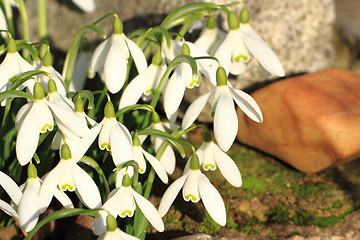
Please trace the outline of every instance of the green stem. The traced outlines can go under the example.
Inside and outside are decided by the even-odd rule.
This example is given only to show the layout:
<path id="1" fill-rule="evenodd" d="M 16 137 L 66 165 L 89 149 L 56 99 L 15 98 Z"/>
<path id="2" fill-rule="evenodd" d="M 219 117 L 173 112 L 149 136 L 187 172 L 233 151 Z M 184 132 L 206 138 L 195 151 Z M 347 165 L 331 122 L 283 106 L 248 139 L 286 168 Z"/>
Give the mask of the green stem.
<path id="1" fill-rule="evenodd" d="M 14 23 L 13 20 L 12 8 L 10 4 L 10 0 L 3 0 L 4 7 L 6 18 L 8 29 L 8 30 L 12 36 L 13 37 L 15 37 Z"/>
<path id="2" fill-rule="evenodd" d="M 47 22 L 46 2 L 48 0 L 38 0 L 38 29 L 39 39 L 42 41 L 48 41 Z"/>
<path id="3" fill-rule="evenodd" d="M 30 41 L 29 21 L 29 20 L 26 6 L 23 0 L 15 0 L 18 6 L 18 7 L 20 14 L 22 23 L 23 35 L 23 39 L 26 41 Z M 24 59 L 30 60 L 29 52 L 23 51 L 23 55 Z"/>

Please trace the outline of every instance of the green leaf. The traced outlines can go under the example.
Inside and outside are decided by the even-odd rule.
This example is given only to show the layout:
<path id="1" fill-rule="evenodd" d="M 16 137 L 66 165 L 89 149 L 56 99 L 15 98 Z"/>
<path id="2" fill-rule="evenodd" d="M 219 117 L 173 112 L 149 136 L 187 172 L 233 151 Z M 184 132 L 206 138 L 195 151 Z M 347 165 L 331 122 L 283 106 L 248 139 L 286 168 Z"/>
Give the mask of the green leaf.
<path id="1" fill-rule="evenodd" d="M 29 94 L 22 91 L 16 90 L 7 90 L 7 91 L 0 93 L 0 102 L 1 102 L 6 98 L 11 98 L 20 97 L 25 98 L 32 101 L 36 100 L 34 98 L 34 97 Z"/>
<path id="2" fill-rule="evenodd" d="M 102 209 L 82 209 L 74 208 L 72 209 L 63 209 L 56 211 L 51 214 L 47 216 L 34 227 L 33 230 L 28 233 L 28 235 L 23 239 L 26 240 L 30 240 L 40 228 L 50 221 L 68 217 L 70 217 L 82 214 L 94 217 L 100 217 L 100 214 L 97 212 Z"/>
<path id="3" fill-rule="evenodd" d="M 25 72 L 19 75 L 14 78 L 11 79 L 11 80 L 13 83 L 11 87 L 11 90 L 15 90 L 16 89 L 20 86 L 25 82 L 30 79 L 34 78 L 34 76 L 41 75 L 45 75 L 50 76 L 50 74 L 44 71 L 40 70 L 32 70 Z"/>

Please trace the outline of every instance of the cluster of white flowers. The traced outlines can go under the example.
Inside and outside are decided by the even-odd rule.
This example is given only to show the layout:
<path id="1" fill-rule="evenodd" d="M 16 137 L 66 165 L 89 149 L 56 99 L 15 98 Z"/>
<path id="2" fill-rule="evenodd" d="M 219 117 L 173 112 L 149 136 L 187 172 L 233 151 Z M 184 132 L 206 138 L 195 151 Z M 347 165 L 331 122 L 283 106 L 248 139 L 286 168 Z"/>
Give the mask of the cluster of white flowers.
<path id="1" fill-rule="evenodd" d="M 0 66 L 0 98 L 4 112 L 10 110 L 14 97 L 24 97 L 28 102 L 18 101 L 21 105 L 14 120 L 17 132 L 15 150 L 18 163 L 28 169 L 25 183 L 19 187 L 8 175 L 0 171 L 0 184 L 12 200 L 11 205 L 0 199 L 0 209 L 19 221 L 20 227 L 27 233 L 37 225 L 39 215 L 47 209 L 54 195 L 66 209 L 75 206 L 65 192 L 75 192 L 80 202 L 90 209 L 101 209 L 95 220 L 93 231 L 103 239 L 139 239 L 123 232 L 117 227 L 116 218 L 136 217 L 135 210 L 139 209 L 157 231 L 164 231 L 163 217 L 168 211 L 181 188 L 184 201 L 202 202 L 210 216 L 221 226 L 226 225 L 226 210 L 222 197 L 203 172 L 218 168 L 228 182 L 236 188 L 242 185 L 241 175 L 235 163 L 226 153 L 234 142 L 238 129 L 238 122 L 234 102 L 251 119 L 257 122 L 263 122 L 261 110 L 253 98 L 245 92 L 233 88 L 228 80 L 228 73 L 237 75 L 245 71 L 247 62 L 254 56 L 266 73 L 283 77 L 284 71 L 276 55 L 251 28 L 247 10 L 244 6 L 239 16 L 226 8 L 230 32 L 226 33 L 217 27 L 214 17 L 208 16 L 206 26 L 194 43 L 185 41 L 184 37 L 172 39 L 165 32 L 172 27 L 165 25 L 155 31 L 150 30 L 139 35 L 139 45 L 124 34 L 121 20 L 114 15 L 113 33 L 90 54 L 83 55 L 79 54 L 71 82 L 67 83 L 62 75 L 53 68 L 51 53 L 48 49 L 39 59 L 25 60 L 17 51 L 22 42 L 16 41 L 10 36 L 6 37 L 6 55 Z M 184 155 L 181 145 L 187 132 L 193 129 L 193 124 L 204 107 L 211 100 L 215 142 L 206 129 L 201 147 L 193 151 L 186 165 L 182 176 L 173 182 L 164 193 L 158 211 L 147 199 L 149 193 L 142 189 L 138 179 L 138 174 L 145 174 L 150 167 L 149 179 L 155 174 L 167 185 L 169 181 L 168 174 L 173 174 L 176 164 L 175 147 Z M 98 159 L 103 151 L 105 159 L 109 152 L 112 159 L 111 168 L 116 168 L 114 189 L 106 194 L 93 177 L 78 164 L 91 156 Z M 181 127 L 176 124 L 180 104 L 187 88 L 199 87 L 204 76 L 211 86 L 211 90 L 197 98 L 188 108 L 183 117 Z M 89 78 L 101 78 L 105 91 L 83 90 L 87 72 Z M 94 94 L 102 94 L 91 118 L 89 112 L 84 112 L 84 98 L 93 106 Z M 160 96 L 163 96 L 163 106 L 168 122 L 162 122 L 160 116 L 154 111 Z M 125 115 L 129 113 L 138 113 L 142 111 L 140 123 L 130 126 Z M 57 161 L 50 159 L 39 159 L 42 151 L 48 151 L 59 150 Z M 74 0 L 85 11 L 93 11 L 93 2 Z M 41 166 L 51 167 L 39 179 L 34 160 Z M 206 5 L 200 16 L 212 6 L 214 11 L 220 9 L 218 5 Z M 146 49 L 149 54 L 153 53 L 150 66 L 144 53 Z M 179 19 L 186 19 L 190 6 Z M 43 139 L 53 137 L 50 146 Z M 94 161 L 93 166 L 100 168 L 100 164 Z M 97 137 L 98 147 L 92 145 Z M 154 179 L 145 184 L 150 187 Z"/>

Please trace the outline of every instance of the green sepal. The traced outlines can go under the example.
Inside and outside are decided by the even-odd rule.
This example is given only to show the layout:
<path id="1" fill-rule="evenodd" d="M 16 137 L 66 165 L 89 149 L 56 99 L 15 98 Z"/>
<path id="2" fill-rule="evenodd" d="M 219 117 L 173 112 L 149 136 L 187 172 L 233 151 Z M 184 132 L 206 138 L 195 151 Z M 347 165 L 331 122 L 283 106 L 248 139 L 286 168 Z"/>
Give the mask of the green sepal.
<path id="1" fill-rule="evenodd" d="M 208 143 L 212 141 L 212 137 L 209 131 L 207 130 L 205 130 L 203 136 L 203 141 L 206 143 Z"/>
<path id="2" fill-rule="evenodd" d="M 55 81 L 51 78 L 49 78 L 48 87 L 50 93 L 57 92 L 57 87 Z"/>
<path id="3" fill-rule="evenodd" d="M 37 100 L 41 100 L 45 98 L 45 92 L 42 86 L 39 82 L 36 82 L 34 85 L 34 98 Z"/>
<path id="4" fill-rule="evenodd" d="M 219 67 L 216 72 L 216 76 L 217 86 L 226 86 L 227 84 L 227 75 L 225 69 L 223 67 Z"/>
<path id="5" fill-rule="evenodd" d="M 244 8 L 241 10 L 239 18 L 240 18 L 240 23 L 245 24 L 249 22 L 249 18 L 250 18 L 249 12 L 246 7 L 242 7 Z"/>
<path id="6" fill-rule="evenodd" d="M 7 42 L 7 52 L 10 53 L 16 53 L 17 51 L 17 46 L 15 40 L 13 38 L 9 38 Z"/>
<path id="7" fill-rule="evenodd" d="M 216 20 L 213 16 L 209 15 L 207 22 L 206 28 L 211 29 L 215 29 L 217 25 L 217 24 Z"/>
<path id="8" fill-rule="evenodd" d="M 140 145 L 140 140 L 136 132 L 133 138 L 133 146 L 140 146 L 141 144 Z"/>
<path id="9" fill-rule="evenodd" d="M 190 54 L 191 52 L 189 47 L 185 42 L 182 46 L 182 54 L 185 55 L 190 56 Z"/>
<path id="10" fill-rule="evenodd" d="M 231 30 L 235 30 L 239 28 L 239 19 L 237 15 L 236 16 L 235 12 L 231 11 L 228 14 L 228 21 L 229 29 Z"/>
<path id="11" fill-rule="evenodd" d="M 82 99 L 79 95 L 77 95 L 74 100 L 75 108 L 75 112 L 84 112 L 84 103 Z"/>
<path id="12" fill-rule="evenodd" d="M 43 65 L 44 67 L 48 67 L 52 66 L 53 61 L 52 58 L 52 53 L 51 55 L 50 51 L 46 51 L 45 55 L 44 56 L 42 62 L 43 60 Z"/>
<path id="13" fill-rule="evenodd" d="M 27 173 L 28 174 L 28 178 L 37 178 L 37 170 L 35 166 L 31 161 L 28 166 Z"/>
<path id="14" fill-rule="evenodd" d="M 115 116 L 115 112 L 114 107 L 111 101 L 108 101 L 105 106 L 104 110 L 104 114 L 106 118 L 114 118 Z"/>
<path id="15" fill-rule="evenodd" d="M 160 51 L 157 51 L 154 55 L 152 59 L 152 64 L 156 66 L 160 66 L 162 62 L 162 58 L 161 53 Z"/>
<path id="16" fill-rule="evenodd" d="M 61 159 L 66 160 L 71 159 L 72 155 L 71 157 L 71 151 L 69 147 L 66 143 L 64 143 L 61 148 Z"/>
<path id="17" fill-rule="evenodd" d="M 195 153 L 191 156 L 190 163 L 190 169 L 193 170 L 199 170 L 200 168 L 200 164 L 199 159 L 196 153 Z"/>
<path id="18" fill-rule="evenodd" d="M 107 231 L 112 232 L 116 230 L 117 228 L 117 222 L 115 218 L 115 217 L 110 214 L 108 214 L 106 218 L 106 221 Z"/>
<path id="19" fill-rule="evenodd" d="M 127 174 L 125 174 L 122 180 L 122 185 L 123 187 L 127 187 L 131 186 L 131 179 L 129 175 Z"/>
<path id="20" fill-rule="evenodd" d="M 119 19 L 121 18 L 115 17 L 114 21 L 113 22 L 113 33 L 116 34 L 122 34 L 123 32 L 123 24 L 121 20 Z"/>
<path id="21" fill-rule="evenodd" d="M 153 124 L 161 123 L 160 122 L 160 118 L 158 114 L 154 111 L 152 115 L 152 120 Z"/>

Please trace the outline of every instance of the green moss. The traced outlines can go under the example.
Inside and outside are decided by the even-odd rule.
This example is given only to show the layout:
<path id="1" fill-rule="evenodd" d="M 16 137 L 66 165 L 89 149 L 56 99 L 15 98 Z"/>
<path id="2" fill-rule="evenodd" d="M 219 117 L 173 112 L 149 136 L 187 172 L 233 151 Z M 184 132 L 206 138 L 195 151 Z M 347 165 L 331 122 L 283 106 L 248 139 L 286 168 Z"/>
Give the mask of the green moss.
<path id="1" fill-rule="evenodd" d="M 343 207 L 344 205 L 344 203 L 343 202 L 339 200 L 336 200 L 332 202 L 332 208 L 336 208 L 339 209 Z"/>
<path id="2" fill-rule="evenodd" d="M 297 211 L 293 217 L 291 217 L 291 221 L 296 225 L 301 226 L 312 225 L 316 217 L 316 213 L 311 211 Z"/>
<path id="3" fill-rule="evenodd" d="M 282 204 L 279 204 L 269 210 L 266 215 L 267 215 L 267 223 L 285 223 L 289 221 L 290 219 L 289 214 L 290 214 L 289 210 L 286 206 Z"/>
<path id="4" fill-rule="evenodd" d="M 214 236 L 212 235 L 214 235 L 218 232 L 221 227 L 221 226 L 214 221 L 209 215 L 207 212 L 204 216 L 203 222 L 201 224 L 200 232 Z"/>
<path id="5" fill-rule="evenodd" d="M 306 185 L 292 184 L 289 188 L 293 190 L 293 192 L 297 197 L 298 198 L 302 199 L 309 196 L 314 194 L 318 194 L 325 193 L 331 190 L 333 190 L 333 187 L 329 185 L 324 184 L 312 185 Z"/>

